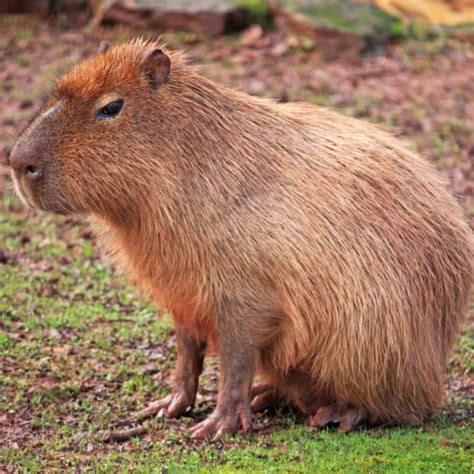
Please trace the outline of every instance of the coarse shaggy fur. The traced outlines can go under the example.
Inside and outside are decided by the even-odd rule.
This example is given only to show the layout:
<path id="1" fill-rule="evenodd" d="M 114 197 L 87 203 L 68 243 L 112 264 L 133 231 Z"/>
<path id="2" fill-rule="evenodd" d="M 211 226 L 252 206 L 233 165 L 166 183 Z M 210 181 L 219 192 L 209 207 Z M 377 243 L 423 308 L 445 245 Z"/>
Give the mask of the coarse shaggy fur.
<path id="1" fill-rule="evenodd" d="M 311 104 L 280 104 L 250 96 L 197 75 L 180 54 L 164 49 L 171 60 L 170 77 L 155 91 L 136 67 L 143 55 L 157 46 L 153 43 L 138 40 L 113 48 L 80 64 L 58 81 L 46 108 L 62 102 L 54 118 L 37 118 L 18 141 L 24 145 L 39 138 L 52 168 L 47 180 L 35 189 L 17 184 L 26 201 L 42 209 L 87 215 L 100 231 L 105 244 L 144 290 L 172 313 L 176 326 L 197 338 L 206 338 L 219 353 L 222 333 L 255 353 L 256 371 L 273 382 L 282 393 L 309 413 L 328 402 L 363 409 L 374 422 L 422 421 L 439 407 L 444 395 L 443 381 L 448 357 L 464 315 L 473 272 L 472 235 L 447 185 L 431 165 L 381 128 Z M 117 120 L 97 124 L 89 117 L 105 97 L 122 97 L 125 106 Z"/>

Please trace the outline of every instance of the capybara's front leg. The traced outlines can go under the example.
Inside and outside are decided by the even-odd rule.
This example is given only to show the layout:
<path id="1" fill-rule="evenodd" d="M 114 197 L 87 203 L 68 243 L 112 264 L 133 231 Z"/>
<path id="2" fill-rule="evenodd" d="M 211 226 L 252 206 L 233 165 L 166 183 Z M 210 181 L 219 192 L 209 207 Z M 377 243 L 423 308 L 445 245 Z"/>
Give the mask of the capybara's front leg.
<path id="1" fill-rule="evenodd" d="M 177 417 L 194 405 L 198 386 L 198 380 L 203 368 L 203 363 L 206 344 L 178 328 L 177 333 L 177 343 L 178 349 L 177 358 L 177 362 L 172 390 L 172 393 L 166 397 L 158 401 L 153 403 L 137 414 L 137 419 L 143 419 L 154 415 L 160 412 L 166 417 L 171 418 Z"/>
<path id="2" fill-rule="evenodd" d="M 252 345 L 249 338 L 241 328 L 229 327 L 224 323 L 219 331 L 219 340 L 220 378 L 217 405 L 213 413 L 205 420 L 194 427 L 191 435 L 196 438 L 204 438 L 214 435 L 217 439 L 226 434 L 234 433 L 240 429 L 244 432 L 251 430 L 252 416 L 250 401 L 251 384 L 254 376 L 255 366 L 255 350 Z"/>

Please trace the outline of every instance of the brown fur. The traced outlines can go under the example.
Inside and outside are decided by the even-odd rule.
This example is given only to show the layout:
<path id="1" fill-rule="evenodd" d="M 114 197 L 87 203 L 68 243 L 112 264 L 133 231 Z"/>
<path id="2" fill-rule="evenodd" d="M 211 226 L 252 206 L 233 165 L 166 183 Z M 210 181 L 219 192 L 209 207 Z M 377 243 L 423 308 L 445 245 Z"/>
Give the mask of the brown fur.
<path id="1" fill-rule="evenodd" d="M 18 186 L 29 203 L 46 210 L 84 214 L 95 223 L 109 249 L 153 298 L 173 313 L 177 329 L 198 340 L 211 340 L 224 361 L 233 360 L 232 350 L 241 348 L 252 379 L 254 367 L 310 414 L 327 402 L 366 410 L 373 422 L 421 421 L 439 407 L 443 397 L 443 379 L 448 355 L 457 337 L 472 279 L 472 237 L 458 206 L 444 182 L 426 162 L 380 128 L 325 109 L 303 104 L 276 104 L 222 86 L 195 74 L 178 53 L 165 50 L 171 61 L 170 77 L 157 89 L 151 88 L 137 66 L 144 54 L 157 46 L 152 43 L 136 41 L 110 49 L 78 66 L 58 81 L 47 107 L 62 99 L 62 109 L 51 119 L 34 121 L 15 147 L 25 149 L 35 143 L 48 167 L 48 175 L 34 190 L 19 179 Z M 115 94 L 124 100 L 124 109 L 116 119 L 96 123 L 91 118 L 102 95 Z M 239 384 L 249 385 L 244 375 Z"/>

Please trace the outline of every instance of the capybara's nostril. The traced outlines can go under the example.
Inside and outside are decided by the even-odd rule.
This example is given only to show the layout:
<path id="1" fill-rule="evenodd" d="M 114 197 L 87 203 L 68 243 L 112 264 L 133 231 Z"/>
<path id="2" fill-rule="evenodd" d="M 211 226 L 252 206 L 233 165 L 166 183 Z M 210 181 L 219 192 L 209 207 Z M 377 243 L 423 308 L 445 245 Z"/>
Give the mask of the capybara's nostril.
<path id="1" fill-rule="evenodd" d="M 27 150 L 28 152 L 21 150 L 17 150 L 12 154 L 10 156 L 10 163 L 15 173 L 18 177 L 23 176 L 30 180 L 35 180 L 39 178 L 42 174 L 43 168 L 42 164 L 39 159 L 35 159 L 31 158 L 32 153 Z"/>
<path id="2" fill-rule="evenodd" d="M 25 140 L 24 142 L 20 141 L 12 150 L 10 156 L 11 174 L 15 184 L 15 187 L 25 204 L 31 207 L 37 207 L 36 200 L 37 195 L 41 198 L 45 193 L 47 186 L 47 180 L 42 179 L 49 168 L 45 155 L 36 143 L 32 140 Z"/>

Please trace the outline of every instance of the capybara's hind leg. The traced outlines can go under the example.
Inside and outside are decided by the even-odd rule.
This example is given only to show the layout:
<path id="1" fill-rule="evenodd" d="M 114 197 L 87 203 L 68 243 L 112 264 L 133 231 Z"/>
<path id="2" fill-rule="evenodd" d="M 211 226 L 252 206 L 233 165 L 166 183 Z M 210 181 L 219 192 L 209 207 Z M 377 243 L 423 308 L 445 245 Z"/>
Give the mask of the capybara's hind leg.
<path id="1" fill-rule="evenodd" d="M 334 404 L 332 405 L 327 405 L 319 408 L 314 415 L 311 416 L 309 420 L 309 425 L 314 428 L 320 429 L 332 424 L 338 424 L 338 431 L 343 432 L 349 432 L 364 420 L 367 420 L 367 414 L 365 410 L 348 407 L 342 407 Z"/>
<path id="2" fill-rule="evenodd" d="M 283 401 L 283 397 L 274 384 L 267 382 L 260 382 L 252 385 L 251 396 L 251 406 L 253 411 L 256 412 L 265 410 L 265 409 L 274 407 L 278 405 Z"/>

